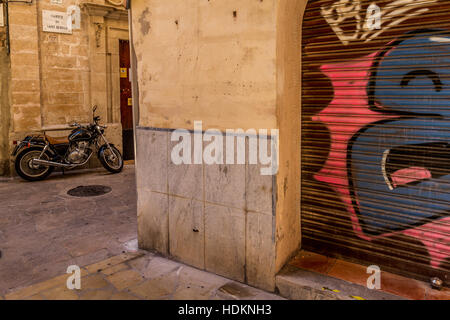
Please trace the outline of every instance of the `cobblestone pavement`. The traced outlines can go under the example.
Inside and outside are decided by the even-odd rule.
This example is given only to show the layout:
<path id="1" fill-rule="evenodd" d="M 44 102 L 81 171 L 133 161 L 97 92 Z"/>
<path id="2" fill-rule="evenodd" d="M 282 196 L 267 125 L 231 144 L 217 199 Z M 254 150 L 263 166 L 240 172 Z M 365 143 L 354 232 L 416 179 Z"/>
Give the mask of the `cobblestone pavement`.
<path id="1" fill-rule="evenodd" d="M 133 166 L 126 166 L 122 173 L 113 175 L 103 170 L 72 172 L 65 175 L 54 174 L 44 181 L 31 183 L 18 179 L 0 181 L 0 250 L 2 254 L 0 260 L 0 295 L 4 295 L 12 291 L 35 284 L 65 273 L 69 265 L 86 266 L 137 248 L 137 228 L 135 178 Z M 75 198 L 67 195 L 67 191 L 81 185 L 104 185 L 112 187 L 112 192 L 106 195 L 92 198 Z"/>
<path id="2" fill-rule="evenodd" d="M 150 253 L 136 251 L 136 252 L 122 254 L 88 266 L 81 269 L 81 290 L 69 290 L 66 283 L 70 275 L 63 274 L 52 279 L 15 291 L 4 296 L 0 296 L 0 300 L 4 299 L 11 300 L 116 300 L 209 300 L 279 300 L 281 297 L 202 271 L 181 264 Z"/>

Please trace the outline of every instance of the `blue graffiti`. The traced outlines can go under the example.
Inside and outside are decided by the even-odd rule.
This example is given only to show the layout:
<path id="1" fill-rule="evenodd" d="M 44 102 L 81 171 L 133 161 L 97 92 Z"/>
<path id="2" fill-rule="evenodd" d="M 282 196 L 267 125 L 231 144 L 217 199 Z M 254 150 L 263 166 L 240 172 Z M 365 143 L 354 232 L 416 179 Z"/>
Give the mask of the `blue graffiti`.
<path id="1" fill-rule="evenodd" d="M 430 30 L 411 33 L 393 43 L 379 55 L 376 61 L 368 90 L 369 101 L 372 109 L 382 113 L 388 113 L 396 116 L 393 120 L 378 122 L 366 127 L 353 137 L 349 148 L 348 167 L 354 204 L 362 226 L 366 233 L 376 235 L 409 229 L 449 215 L 450 201 L 450 33 L 440 30 Z"/>

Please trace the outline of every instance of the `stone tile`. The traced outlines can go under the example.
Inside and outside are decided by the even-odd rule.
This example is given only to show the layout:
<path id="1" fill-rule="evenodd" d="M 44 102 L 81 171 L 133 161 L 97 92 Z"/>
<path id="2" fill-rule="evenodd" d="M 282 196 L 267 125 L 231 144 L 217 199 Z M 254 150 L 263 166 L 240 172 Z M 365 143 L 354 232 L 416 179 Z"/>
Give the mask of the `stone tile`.
<path id="1" fill-rule="evenodd" d="M 410 299 L 415 300 L 421 300 L 425 299 L 426 290 L 428 289 L 428 286 L 424 283 L 420 281 L 404 277 L 390 273 L 386 272 L 381 272 L 381 290 L 386 292 Z"/>
<path id="2" fill-rule="evenodd" d="M 26 300 L 38 300 L 36 301 L 44 300 L 44 298 L 39 294 L 35 294 L 37 295 L 34 295 L 25 299 Z"/>
<path id="3" fill-rule="evenodd" d="M 106 249 L 102 249 L 97 251 L 81 256 L 75 258 L 75 264 L 81 267 L 82 267 L 96 263 L 99 261 L 102 261 L 107 259 L 111 257 L 111 253 Z"/>
<path id="4" fill-rule="evenodd" d="M 139 273 L 133 270 L 124 270 L 107 277 L 107 280 L 112 283 L 115 288 L 120 291 L 126 288 L 128 288 L 136 285 L 140 283 L 144 280 L 144 277 Z"/>
<path id="5" fill-rule="evenodd" d="M 266 214 L 254 212 L 248 212 L 247 215 L 246 238 L 246 273 L 248 284 L 270 291 L 275 290 L 275 245 L 275 217 L 270 214 Z"/>
<path id="6" fill-rule="evenodd" d="M 261 165 L 251 165 L 249 164 L 247 168 L 246 177 L 246 203 L 248 211 L 252 211 L 270 214 L 273 215 L 273 200 L 274 180 L 274 176 L 261 175 Z"/>
<path id="7" fill-rule="evenodd" d="M 205 210 L 205 266 L 208 271 L 239 281 L 243 282 L 245 278 L 245 234 L 246 230 L 245 221 L 245 213 L 243 210 L 233 209 L 225 207 L 207 204 Z"/>
<path id="8" fill-rule="evenodd" d="M 450 289 L 448 288 L 444 288 L 441 290 L 435 290 L 431 288 L 426 289 L 426 293 L 425 300 L 450 300 Z"/>
<path id="9" fill-rule="evenodd" d="M 183 266 L 179 263 L 162 257 L 154 257 L 146 263 L 143 261 L 140 266 L 129 263 L 147 279 L 152 279 L 161 277 L 173 272 Z"/>
<path id="10" fill-rule="evenodd" d="M 205 165 L 205 199 L 207 202 L 236 208 L 245 209 L 245 165 Z"/>
<path id="11" fill-rule="evenodd" d="M 132 295 L 125 292 L 116 292 L 118 293 L 114 293 L 111 297 L 110 300 L 139 300 L 138 298 Z"/>
<path id="12" fill-rule="evenodd" d="M 218 295 L 222 297 L 226 300 L 249 300 L 257 294 L 249 288 L 249 287 L 239 283 L 235 282 L 229 282 L 217 290 Z"/>
<path id="13" fill-rule="evenodd" d="M 174 142 L 170 141 L 171 137 L 171 133 L 169 133 L 169 149 L 168 180 L 169 194 L 191 199 L 195 199 L 203 202 L 203 165 L 199 164 L 194 164 L 194 155 L 193 157 L 194 147 L 193 143 L 194 133 L 191 134 L 191 164 L 174 164 L 171 158 L 172 151 L 179 142 Z"/>
<path id="14" fill-rule="evenodd" d="M 192 286 L 179 286 L 173 294 L 171 298 L 171 300 L 208 300 L 212 294 L 210 290 L 194 285 L 190 285 Z"/>
<path id="15" fill-rule="evenodd" d="M 178 272 L 178 282 L 180 286 L 190 287 L 195 286 L 200 287 L 200 289 L 208 289 L 209 291 L 213 291 L 219 288 L 229 282 L 229 279 L 210 273 L 197 269 L 191 267 L 183 266 Z"/>
<path id="16" fill-rule="evenodd" d="M 137 150 L 137 157 L 136 161 L 141 164 L 147 164 L 145 165 L 141 165 L 136 168 L 136 181 L 138 190 L 143 189 L 147 189 L 151 191 L 167 193 L 168 189 L 168 132 L 163 131 L 145 130 L 138 128 L 136 131 L 137 145 L 141 146 Z"/>
<path id="17" fill-rule="evenodd" d="M 324 274 L 327 274 L 330 270 L 332 266 L 336 263 L 336 259 L 315 253 L 302 250 L 289 264 L 298 268 L 313 271 Z"/>
<path id="18" fill-rule="evenodd" d="M 398 296 L 377 290 L 370 290 L 365 286 L 360 285 L 318 273 L 298 268 L 288 265 L 276 276 L 276 284 L 278 292 L 281 296 L 291 300 L 355 300 L 355 297 L 360 297 L 366 300 L 397 300 L 402 299 Z"/>
<path id="19" fill-rule="evenodd" d="M 109 285 L 107 281 L 99 274 L 94 274 L 81 278 L 81 289 L 84 290 L 88 290 L 99 289 L 107 287 Z"/>
<path id="20" fill-rule="evenodd" d="M 203 203 L 198 201 L 174 197 L 169 197 L 169 234 L 174 236 L 170 237 L 170 255 L 187 264 L 203 269 L 204 267 L 204 224 Z"/>
<path id="21" fill-rule="evenodd" d="M 128 262 L 127 264 L 131 267 L 135 269 L 140 272 L 145 269 L 150 262 L 156 255 L 150 252 L 147 252 L 144 256 L 134 259 Z"/>
<path id="22" fill-rule="evenodd" d="M 123 263 L 118 265 L 102 270 L 102 273 L 108 276 L 116 273 L 120 271 L 126 270 L 130 268 L 125 264 Z"/>
<path id="23" fill-rule="evenodd" d="M 205 201 L 214 204 L 218 204 L 241 209 L 245 209 L 246 203 L 245 195 L 246 173 L 246 164 L 237 164 L 237 142 L 235 145 L 234 155 L 235 155 L 234 164 L 227 164 L 226 149 L 226 145 L 224 142 L 223 151 L 223 164 L 214 164 L 212 165 L 204 164 L 205 186 Z M 204 142 L 204 150 L 206 147 L 211 142 Z"/>
<path id="24" fill-rule="evenodd" d="M 138 234 L 139 248 L 147 250 L 155 250 L 164 254 L 168 254 L 169 241 L 168 208 L 169 195 L 155 193 L 140 189 L 142 190 L 138 190 Z"/>
<path id="25" fill-rule="evenodd" d="M 112 257 L 106 260 L 101 261 L 97 263 L 87 266 L 86 269 L 89 273 L 93 273 L 100 272 L 111 267 L 128 261 L 142 256 L 145 255 L 141 252 L 137 252 L 139 253 L 124 253 L 120 255 Z"/>
<path id="26" fill-rule="evenodd" d="M 337 260 L 335 264 L 333 265 L 327 275 L 340 279 L 345 280 L 349 282 L 358 284 L 363 286 L 367 286 L 367 281 L 370 275 L 367 272 L 367 267 L 360 265 L 341 260 Z"/>
<path id="27" fill-rule="evenodd" d="M 42 291 L 57 287 L 66 285 L 67 280 L 69 276 L 65 274 L 60 276 L 59 276 L 49 280 L 42 282 L 36 284 L 11 293 L 5 295 L 6 300 L 20 300 L 37 294 Z"/>
<path id="28" fill-rule="evenodd" d="M 113 296 L 114 292 L 114 291 L 110 289 L 108 290 L 96 290 L 83 293 L 84 292 L 80 293 L 80 300 L 108 300 Z"/>
<path id="29" fill-rule="evenodd" d="M 65 286 L 61 286 L 63 287 L 58 287 L 45 291 L 41 292 L 41 294 L 45 299 L 50 300 L 77 300 L 80 298 L 75 290 L 70 290 Z"/>
<path id="30" fill-rule="evenodd" d="M 175 272 L 171 274 L 164 276 L 160 278 L 148 280 L 141 284 L 137 286 L 130 288 L 130 292 L 140 297 L 147 300 L 157 300 L 161 299 L 166 296 L 172 294 L 175 290 L 177 281 Z"/>

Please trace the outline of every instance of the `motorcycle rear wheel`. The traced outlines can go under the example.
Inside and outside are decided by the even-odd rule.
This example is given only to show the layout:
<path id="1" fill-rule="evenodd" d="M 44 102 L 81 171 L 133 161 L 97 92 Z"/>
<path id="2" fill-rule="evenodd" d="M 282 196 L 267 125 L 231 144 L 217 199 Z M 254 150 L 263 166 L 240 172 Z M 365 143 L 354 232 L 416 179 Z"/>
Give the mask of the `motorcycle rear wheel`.
<path id="1" fill-rule="evenodd" d="M 32 164 L 32 159 L 38 158 L 42 152 L 43 148 L 37 147 L 32 147 L 22 150 L 17 156 L 15 160 L 15 168 L 18 175 L 22 178 L 28 181 L 40 181 L 46 179 L 53 171 L 55 167 L 51 167 L 37 166 Z M 41 159 L 44 160 L 49 160 L 50 158 L 48 154 L 44 153 Z"/>

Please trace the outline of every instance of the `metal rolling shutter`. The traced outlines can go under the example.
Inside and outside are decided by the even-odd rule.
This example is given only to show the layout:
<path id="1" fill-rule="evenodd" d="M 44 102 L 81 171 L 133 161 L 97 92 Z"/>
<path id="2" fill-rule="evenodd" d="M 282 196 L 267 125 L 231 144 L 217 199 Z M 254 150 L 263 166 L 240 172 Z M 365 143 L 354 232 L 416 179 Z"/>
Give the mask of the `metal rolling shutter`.
<path id="1" fill-rule="evenodd" d="M 310 250 L 378 265 L 384 269 L 424 279 L 437 275 L 449 285 L 450 262 L 450 1 L 432 0 L 386 0 L 382 1 L 354 0 L 317 0 L 308 2 L 302 29 L 303 80 L 302 93 L 302 184 L 301 212 L 303 246 Z"/>

